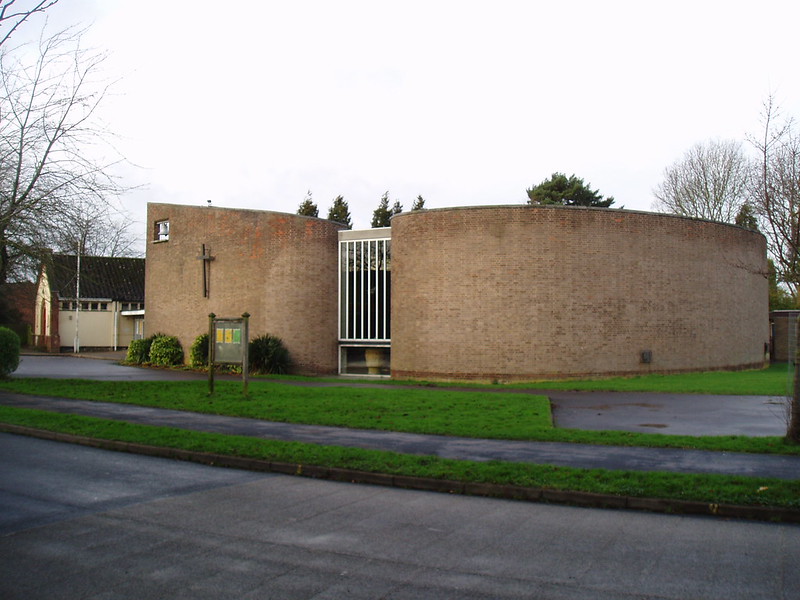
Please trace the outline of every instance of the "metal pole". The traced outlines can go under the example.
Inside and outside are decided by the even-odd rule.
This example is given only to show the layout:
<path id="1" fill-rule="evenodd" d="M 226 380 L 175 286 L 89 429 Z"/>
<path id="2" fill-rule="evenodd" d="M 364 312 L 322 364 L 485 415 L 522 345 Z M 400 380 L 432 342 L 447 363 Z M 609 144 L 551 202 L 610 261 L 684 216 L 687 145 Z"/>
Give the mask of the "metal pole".
<path id="1" fill-rule="evenodd" d="M 213 313 L 209 314 L 208 350 L 209 396 L 214 392 L 214 358 L 215 360 L 214 351 L 214 320 L 216 315 Z"/>
<path id="2" fill-rule="evenodd" d="M 242 314 L 243 322 L 243 329 L 242 342 L 243 346 L 242 351 L 242 357 L 243 391 L 243 395 L 248 396 L 249 374 L 249 313 L 246 312 Z"/>
<path id="3" fill-rule="evenodd" d="M 73 349 L 76 354 L 80 352 L 79 328 L 80 306 L 80 283 L 81 261 L 81 249 L 78 247 L 77 258 L 76 287 L 76 307 L 75 326 L 74 347 Z"/>

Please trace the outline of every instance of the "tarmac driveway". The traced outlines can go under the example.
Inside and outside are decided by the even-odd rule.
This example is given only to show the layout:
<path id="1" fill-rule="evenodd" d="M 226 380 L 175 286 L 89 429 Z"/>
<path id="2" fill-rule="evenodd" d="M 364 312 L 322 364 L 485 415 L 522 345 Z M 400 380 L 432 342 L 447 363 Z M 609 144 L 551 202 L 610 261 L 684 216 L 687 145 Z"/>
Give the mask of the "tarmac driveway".
<path id="1" fill-rule="evenodd" d="M 204 374 L 153 368 L 143 368 L 118 364 L 126 355 L 122 353 L 99 353 L 95 355 L 83 355 L 79 356 L 54 354 L 50 355 L 22 355 L 18 369 L 10 376 L 15 377 L 36 377 L 66 379 L 71 378 L 97 380 L 155 381 L 168 380 L 202 379 L 207 378 Z"/>
<path id="2" fill-rule="evenodd" d="M 781 436 L 785 434 L 787 426 L 786 413 L 788 397 L 707 395 L 656 393 L 565 392 L 541 392 L 551 397 L 554 424 L 558 427 L 591 430 L 612 430 L 694 436 L 711 435 Z"/>

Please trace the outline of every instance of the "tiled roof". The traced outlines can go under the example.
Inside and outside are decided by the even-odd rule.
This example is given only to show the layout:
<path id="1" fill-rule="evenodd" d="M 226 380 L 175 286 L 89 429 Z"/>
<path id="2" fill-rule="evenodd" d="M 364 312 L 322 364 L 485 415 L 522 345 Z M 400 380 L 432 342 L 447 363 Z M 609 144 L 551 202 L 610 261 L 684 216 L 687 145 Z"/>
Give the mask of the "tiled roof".
<path id="1" fill-rule="evenodd" d="M 81 256 L 80 298 L 107 298 L 113 300 L 132 302 L 144 302 L 145 258 Z M 51 289 L 56 292 L 61 299 L 73 299 L 77 297 L 76 290 L 77 256 L 55 254 L 52 259 L 48 272 Z"/>

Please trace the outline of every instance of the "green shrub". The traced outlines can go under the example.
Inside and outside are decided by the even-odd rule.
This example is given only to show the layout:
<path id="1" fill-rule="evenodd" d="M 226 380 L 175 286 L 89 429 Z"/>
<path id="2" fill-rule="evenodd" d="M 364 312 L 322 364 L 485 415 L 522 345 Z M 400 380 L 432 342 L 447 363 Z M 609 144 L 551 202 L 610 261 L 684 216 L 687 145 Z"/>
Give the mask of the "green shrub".
<path id="1" fill-rule="evenodd" d="M 249 355 L 249 367 L 251 372 L 267 374 L 269 373 L 278 374 L 283 374 L 288 372 L 291 365 L 290 356 L 281 339 L 268 334 L 254 338 L 250 341 L 248 349 Z"/>
<path id="2" fill-rule="evenodd" d="M 177 337 L 158 334 L 152 339 L 150 347 L 149 358 L 150 363 L 157 366 L 171 366 L 183 363 L 183 349 Z"/>
<path id="3" fill-rule="evenodd" d="M 209 337 L 207 333 L 205 333 L 198 336 L 193 343 L 190 349 L 190 366 L 196 368 L 208 366 Z"/>
<path id="4" fill-rule="evenodd" d="M 132 364 L 143 364 L 149 360 L 149 353 L 152 340 L 149 338 L 145 339 L 136 339 L 131 341 L 128 348 L 125 361 Z"/>
<path id="5" fill-rule="evenodd" d="M 6 327 L 0 327 L 0 378 L 5 378 L 17 369 L 19 364 L 20 350 L 20 338 L 15 332 Z"/>

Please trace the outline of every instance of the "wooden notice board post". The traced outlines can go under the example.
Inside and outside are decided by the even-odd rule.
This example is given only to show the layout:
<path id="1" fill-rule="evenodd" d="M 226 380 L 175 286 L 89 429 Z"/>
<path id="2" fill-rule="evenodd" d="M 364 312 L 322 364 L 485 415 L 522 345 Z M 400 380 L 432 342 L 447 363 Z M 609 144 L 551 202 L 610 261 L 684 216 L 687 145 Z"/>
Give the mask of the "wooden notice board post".
<path id="1" fill-rule="evenodd" d="M 214 393 L 214 372 L 216 364 L 241 364 L 243 381 L 243 394 L 247 395 L 248 391 L 249 359 L 248 353 L 249 347 L 249 314 L 245 312 L 240 318 L 217 318 L 214 313 L 209 313 L 209 354 L 208 358 L 209 372 L 209 394 Z"/>

